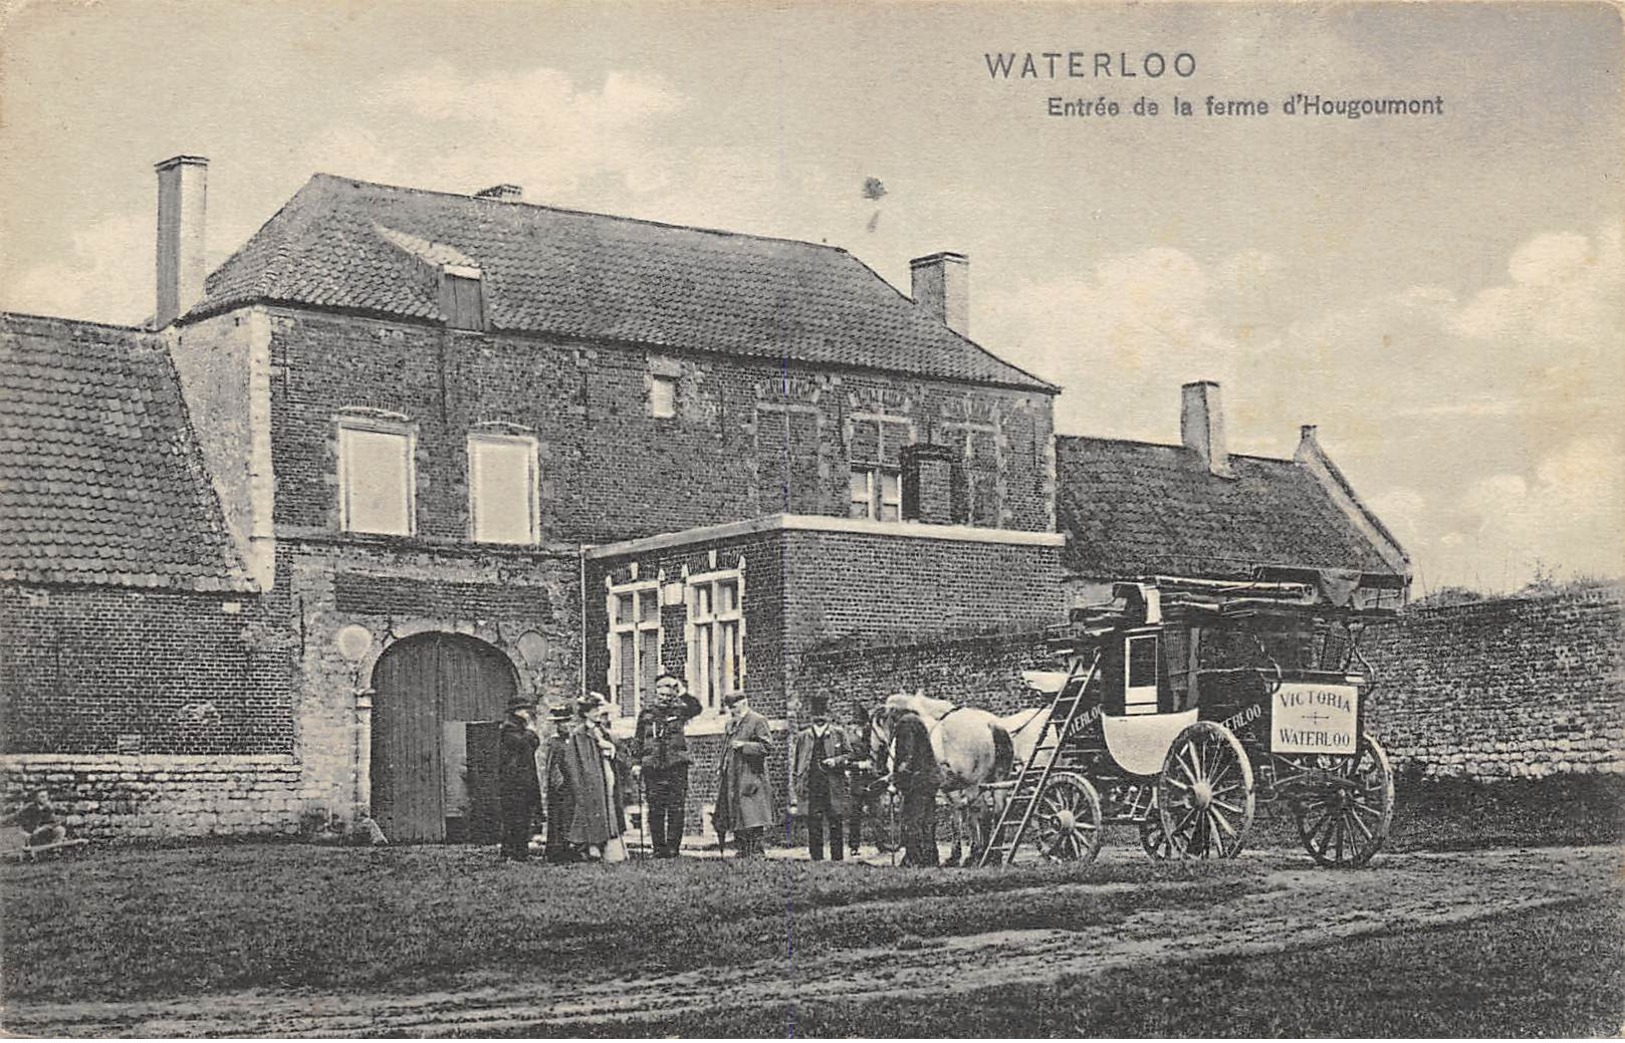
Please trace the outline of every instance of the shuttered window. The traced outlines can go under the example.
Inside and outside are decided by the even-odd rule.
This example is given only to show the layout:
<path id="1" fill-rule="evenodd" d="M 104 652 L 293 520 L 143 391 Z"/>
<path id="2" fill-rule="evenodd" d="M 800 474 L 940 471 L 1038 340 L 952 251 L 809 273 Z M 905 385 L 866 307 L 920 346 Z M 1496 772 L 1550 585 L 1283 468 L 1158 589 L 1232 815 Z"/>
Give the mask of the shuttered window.
<path id="1" fill-rule="evenodd" d="M 340 506 L 340 525 L 344 531 L 360 533 L 410 535 L 415 530 L 413 440 L 410 429 L 399 426 L 344 421 L 338 427 Z"/>
<path id="2" fill-rule="evenodd" d="M 528 436 L 476 433 L 468 437 L 470 536 L 477 542 L 512 544 L 535 544 L 539 533 L 539 507 L 536 441 Z"/>

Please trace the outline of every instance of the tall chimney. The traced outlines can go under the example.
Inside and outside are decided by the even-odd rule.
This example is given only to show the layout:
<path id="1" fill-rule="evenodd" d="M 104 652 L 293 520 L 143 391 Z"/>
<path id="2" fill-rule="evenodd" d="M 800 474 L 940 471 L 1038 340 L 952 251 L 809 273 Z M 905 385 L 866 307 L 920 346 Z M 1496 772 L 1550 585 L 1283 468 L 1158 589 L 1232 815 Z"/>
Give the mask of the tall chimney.
<path id="1" fill-rule="evenodd" d="M 941 252 L 911 259 L 912 298 L 934 317 L 962 336 L 969 336 L 969 258 L 965 255 L 952 252 Z"/>
<path id="2" fill-rule="evenodd" d="M 155 328 L 167 327 L 202 299 L 206 274 L 205 261 L 205 195 L 208 160 L 202 156 L 176 156 L 156 164 L 158 187 Z"/>
<path id="3" fill-rule="evenodd" d="M 1234 477 L 1229 460 L 1219 384 L 1212 381 L 1199 381 L 1182 385 L 1181 431 L 1183 446 L 1196 452 L 1213 475 L 1224 477 Z"/>

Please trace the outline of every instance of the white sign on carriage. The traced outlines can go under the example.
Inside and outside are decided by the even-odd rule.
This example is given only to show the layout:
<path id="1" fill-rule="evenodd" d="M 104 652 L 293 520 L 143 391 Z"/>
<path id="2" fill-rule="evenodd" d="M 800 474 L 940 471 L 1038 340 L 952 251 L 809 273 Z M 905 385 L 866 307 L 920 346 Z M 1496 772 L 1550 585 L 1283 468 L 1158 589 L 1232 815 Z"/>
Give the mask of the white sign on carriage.
<path id="1" fill-rule="evenodd" d="M 1299 754 L 1351 754 L 1356 750 L 1357 730 L 1358 687 L 1351 684 L 1304 682 L 1283 682 L 1273 697 L 1271 727 L 1271 750 L 1276 753 Z"/>

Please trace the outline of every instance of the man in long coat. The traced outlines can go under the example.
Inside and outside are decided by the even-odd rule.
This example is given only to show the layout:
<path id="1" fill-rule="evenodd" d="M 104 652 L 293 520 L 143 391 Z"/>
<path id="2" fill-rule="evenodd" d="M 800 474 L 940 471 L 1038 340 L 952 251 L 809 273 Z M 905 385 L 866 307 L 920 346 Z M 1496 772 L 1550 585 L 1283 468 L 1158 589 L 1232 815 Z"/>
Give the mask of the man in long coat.
<path id="1" fill-rule="evenodd" d="M 579 719 L 566 738 L 561 768 L 573 798 L 573 808 L 567 837 L 570 843 L 590 857 L 603 857 L 613 840 L 620 837 L 623 831 L 622 811 L 617 794 L 616 761 L 620 754 L 603 719 L 608 703 L 602 695 L 591 693 L 578 701 Z"/>
<path id="2" fill-rule="evenodd" d="M 921 717 L 911 710 L 892 707 L 885 711 L 891 716 L 892 784 L 902 795 L 901 830 L 905 853 L 902 865 L 933 866 L 940 864 L 935 838 L 935 810 L 937 794 L 942 781 L 941 769 L 931 744 L 929 728 Z"/>
<path id="3" fill-rule="evenodd" d="M 853 809 L 846 767 L 856 759 L 846 731 L 829 720 L 827 695 L 815 694 L 810 699 L 811 724 L 797 733 L 792 764 L 794 802 L 790 813 L 802 815 L 807 829 L 809 852 L 812 860 L 822 860 L 824 855 L 824 835 L 827 826 L 832 860 L 839 861 L 844 857 L 844 822 Z"/>
<path id="4" fill-rule="evenodd" d="M 530 726 L 534 706 L 520 696 L 510 701 L 505 718 L 499 728 L 499 798 L 502 827 L 501 858 L 524 861 L 528 856 L 533 821 L 540 798 L 540 786 L 534 757 L 541 739 Z"/>
<path id="5" fill-rule="evenodd" d="M 743 692 L 734 692 L 723 699 L 731 716 L 724 737 L 715 819 L 718 835 L 734 834 L 738 856 L 749 857 L 763 855 L 762 838 L 764 829 L 773 819 L 772 801 L 765 762 L 771 748 L 771 731 L 767 719 L 750 708 Z"/>
<path id="6" fill-rule="evenodd" d="M 568 704 L 551 708 L 548 738 L 543 745 L 543 776 L 546 780 L 546 809 L 547 829 L 545 849 L 548 863 L 562 863 L 574 860 L 575 850 L 568 839 L 574 811 L 574 799 L 564 765 L 569 731 L 574 718 L 574 711 Z"/>

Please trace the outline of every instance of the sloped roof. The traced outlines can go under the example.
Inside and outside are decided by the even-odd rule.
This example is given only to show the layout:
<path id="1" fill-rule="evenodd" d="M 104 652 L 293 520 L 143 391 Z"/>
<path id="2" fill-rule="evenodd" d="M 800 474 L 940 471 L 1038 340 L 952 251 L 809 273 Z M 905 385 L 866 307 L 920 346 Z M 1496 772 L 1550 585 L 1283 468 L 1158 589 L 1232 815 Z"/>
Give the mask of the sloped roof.
<path id="1" fill-rule="evenodd" d="M 1247 575 L 1256 565 L 1356 570 L 1392 576 L 1395 572 L 1308 470 L 1288 460 L 1232 454 L 1233 479 L 1212 475 L 1199 455 L 1184 447 L 1105 439 L 1065 436 L 1057 437 L 1057 527 L 1069 536 L 1063 564 L 1072 573 L 1103 578 L 1159 574 L 1226 577 Z"/>
<path id="2" fill-rule="evenodd" d="M 994 356 L 933 318 L 842 248 L 566 210 L 517 202 L 388 186 L 318 174 L 207 280 L 205 298 L 188 316 L 196 317 L 252 302 L 275 302 L 339 308 L 443 322 L 437 284 L 426 265 L 450 259 L 482 270 L 491 328 L 637 343 L 657 348 L 712 351 L 813 363 L 863 367 L 1053 392 L 1056 387 Z"/>
<path id="3" fill-rule="evenodd" d="M 0 580 L 40 583 L 77 583 L 202 590 L 240 589 L 247 579 L 227 536 L 220 507 L 189 425 L 175 372 L 158 338 L 140 331 L 51 318 L 0 313 Z"/>

